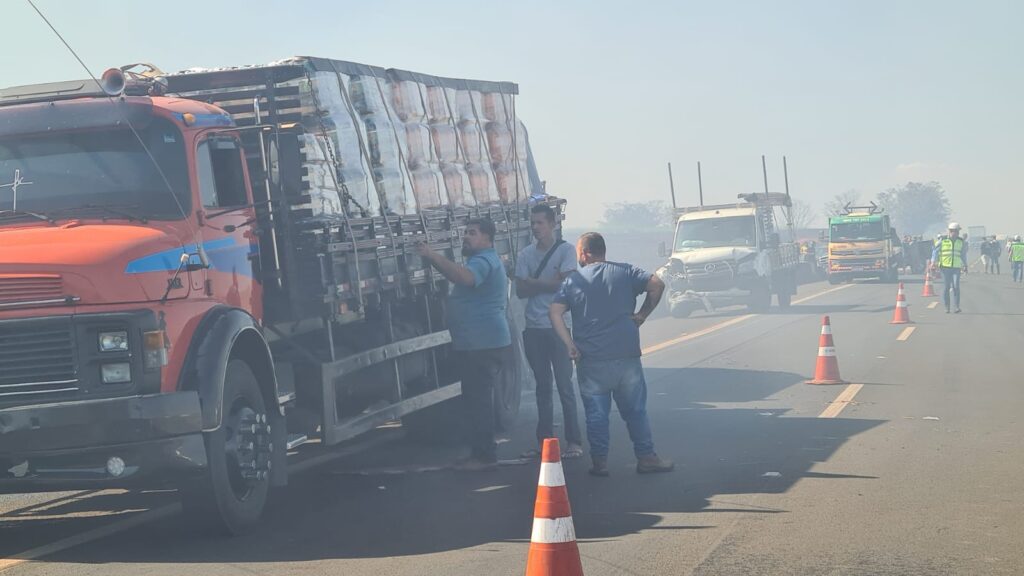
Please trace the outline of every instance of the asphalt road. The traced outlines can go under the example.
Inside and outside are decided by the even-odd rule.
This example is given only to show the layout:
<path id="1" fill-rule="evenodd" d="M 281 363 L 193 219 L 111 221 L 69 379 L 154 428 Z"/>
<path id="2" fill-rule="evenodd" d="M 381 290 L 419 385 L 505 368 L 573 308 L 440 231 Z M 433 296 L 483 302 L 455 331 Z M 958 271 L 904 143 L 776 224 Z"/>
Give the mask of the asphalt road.
<path id="1" fill-rule="evenodd" d="M 1024 463 L 1021 459 L 1024 350 L 1024 288 L 1001 278 L 972 274 L 964 280 L 963 314 L 949 316 L 922 296 L 919 278 L 906 280 L 913 330 L 890 324 L 896 287 L 882 284 L 806 285 L 790 310 L 755 316 L 736 309 L 679 320 L 662 317 L 643 327 L 650 414 L 658 452 L 679 464 L 671 475 L 638 476 L 622 421 L 614 420 L 610 478 L 590 478 L 585 459 L 565 462 L 565 472 L 585 572 L 588 576 L 638 574 L 758 575 L 765 574 L 889 575 L 1024 574 Z M 170 493 L 78 493 L 0 499 L 0 570 L 9 575 L 193 575 L 341 573 L 349 575 L 522 575 L 528 548 L 537 475 L 537 463 L 504 466 L 488 473 L 466 474 L 443 468 L 458 454 L 453 446 L 386 430 L 375 436 L 365 450 L 355 445 L 338 459 L 306 467 L 278 497 L 262 528 L 247 537 L 219 541 L 195 534 L 177 513 Z M 816 386 L 803 383 L 812 376 L 822 313 L 831 315 L 842 378 L 860 386 Z M 527 402 L 512 441 L 499 447 L 505 459 L 531 446 L 534 406 Z"/>

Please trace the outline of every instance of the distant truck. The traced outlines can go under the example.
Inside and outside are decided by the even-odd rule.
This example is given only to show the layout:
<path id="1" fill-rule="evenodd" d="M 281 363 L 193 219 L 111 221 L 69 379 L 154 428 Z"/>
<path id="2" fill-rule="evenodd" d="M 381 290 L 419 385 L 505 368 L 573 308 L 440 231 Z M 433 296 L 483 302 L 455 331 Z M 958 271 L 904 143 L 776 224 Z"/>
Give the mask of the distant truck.
<path id="1" fill-rule="evenodd" d="M 898 280 L 899 269 L 903 264 L 902 243 L 896 230 L 892 227 L 889 215 L 872 202 L 870 206 L 845 206 L 843 214 L 829 217 L 828 280 L 832 285 L 858 278 L 878 278 L 885 282 L 894 282 Z"/>
<path id="2" fill-rule="evenodd" d="M 739 203 L 677 209 L 677 224 L 670 259 L 657 273 L 667 284 L 667 299 L 673 317 L 686 317 L 698 310 L 712 311 L 719 306 L 744 305 L 757 312 L 768 311 L 774 293 L 780 308 L 788 308 L 797 289 L 797 271 L 799 264 L 799 247 L 794 241 L 781 242 L 775 219 L 775 209 L 781 207 L 787 215 L 792 204 L 788 195 L 779 193 L 738 195 Z M 793 228 L 789 224 L 791 241 Z"/>

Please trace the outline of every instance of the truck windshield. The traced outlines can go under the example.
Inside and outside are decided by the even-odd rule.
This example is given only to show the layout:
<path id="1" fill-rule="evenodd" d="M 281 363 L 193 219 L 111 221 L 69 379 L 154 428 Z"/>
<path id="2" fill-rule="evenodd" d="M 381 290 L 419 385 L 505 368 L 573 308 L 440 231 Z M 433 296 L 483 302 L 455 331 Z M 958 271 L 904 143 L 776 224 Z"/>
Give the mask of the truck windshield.
<path id="1" fill-rule="evenodd" d="M 675 251 L 685 251 L 712 247 L 745 246 L 752 247 L 756 245 L 755 229 L 753 216 L 735 216 L 727 217 L 687 220 L 679 223 L 676 234 Z"/>
<path id="2" fill-rule="evenodd" d="M 74 216 L 76 209 L 93 208 L 121 209 L 123 213 L 156 219 L 181 219 L 183 210 L 187 213 L 190 204 L 186 153 L 182 134 L 171 121 L 155 117 L 147 126 L 137 130 L 149 153 L 130 130 L 122 128 L 9 136 L 0 139 L 0 211 L 31 212 L 57 218 Z"/>
<path id="3" fill-rule="evenodd" d="M 832 241 L 880 240 L 884 238 L 882 222 L 878 220 L 872 221 L 833 223 L 830 227 L 830 237 Z"/>

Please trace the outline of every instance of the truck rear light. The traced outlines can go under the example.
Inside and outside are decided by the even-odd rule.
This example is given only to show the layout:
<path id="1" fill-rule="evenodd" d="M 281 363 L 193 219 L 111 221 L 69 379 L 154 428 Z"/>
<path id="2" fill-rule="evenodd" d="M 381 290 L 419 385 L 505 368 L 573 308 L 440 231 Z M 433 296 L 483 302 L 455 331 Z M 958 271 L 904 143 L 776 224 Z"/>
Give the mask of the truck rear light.
<path id="1" fill-rule="evenodd" d="M 165 331 L 160 330 L 143 333 L 143 345 L 144 367 L 147 369 L 156 369 L 168 365 L 168 339 Z"/>
<path id="2" fill-rule="evenodd" d="M 115 363 L 103 364 L 101 367 L 101 376 L 103 384 L 121 384 L 131 382 L 131 372 L 130 363 Z"/>

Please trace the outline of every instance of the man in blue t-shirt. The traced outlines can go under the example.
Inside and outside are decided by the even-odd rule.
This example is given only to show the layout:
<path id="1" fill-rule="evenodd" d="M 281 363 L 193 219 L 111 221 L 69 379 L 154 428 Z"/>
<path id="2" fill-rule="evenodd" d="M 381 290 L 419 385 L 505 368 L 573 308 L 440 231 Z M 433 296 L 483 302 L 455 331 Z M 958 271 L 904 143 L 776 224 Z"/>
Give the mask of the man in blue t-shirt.
<path id="1" fill-rule="evenodd" d="M 577 373 L 586 416 L 587 432 L 593 464 L 590 473 L 596 476 L 608 476 L 609 415 L 613 398 L 633 440 L 638 473 L 668 472 L 674 468 L 673 462 L 661 458 L 655 453 L 646 406 L 647 389 L 641 362 L 639 328 L 660 301 L 665 285 L 658 277 L 631 265 L 605 261 L 606 247 L 602 235 L 591 232 L 579 237 L 576 249 L 580 268 L 565 279 L 550 308 L 549 316 L 553 327 L 577 363 Z M 572 314 L 573 334 L 569 331 L 562 316 L 568 310 Z M 640 310 L 636 312 L 636 297 L 646 292 L 646 298 Z"/>
<path id="2" fill-rule="evenodd" d="M 494 223 L 488 219 L 475 219 L 468 222 L 464 233 L 462 253 L 466 261 L 460 265 L 435 252 L 425 244 L 417 245 L 417 251 L 420 256 L 439 270 L 453 285 L 447 301 L 447 323 L 451 336 L 456 365 L 462 384 L 462 393 L 470 435 L 471 455 L 458 467 L 468 470 L 484 470 L 497 466 L 495 434 L 494 390 L 502 373 L 504 360 L 512 341 L 506 315 L 508 288 L 508 278 L 503 265 L 493 246 L 496 231 Z"/>

